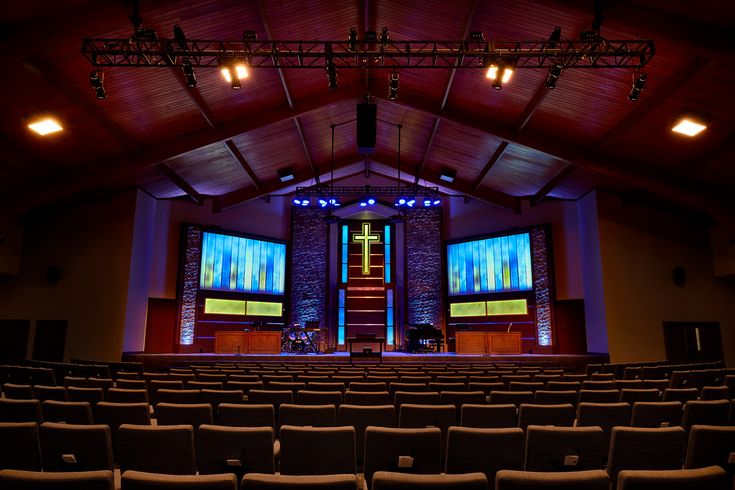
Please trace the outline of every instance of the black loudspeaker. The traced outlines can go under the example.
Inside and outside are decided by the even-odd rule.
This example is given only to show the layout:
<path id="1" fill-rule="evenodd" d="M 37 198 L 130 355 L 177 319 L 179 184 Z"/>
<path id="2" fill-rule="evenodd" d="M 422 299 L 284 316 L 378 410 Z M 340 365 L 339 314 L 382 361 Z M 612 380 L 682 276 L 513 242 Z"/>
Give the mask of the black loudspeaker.
<path id="1" fill-rule="evenodd" d="M 686 284 L 686 269 L 681 266 L 676 266 L 673 270 L 672 276 L 674 285 L 680 288 L 684 288 Z"/>
<path id="2" fill-rule="evenodd" d="M 358 151 L 363 154 L 375 152 L 376 141 L 377 121 L 377 105 L 364 103 L 362 104 L 357 104 L 357 143 Z"/>

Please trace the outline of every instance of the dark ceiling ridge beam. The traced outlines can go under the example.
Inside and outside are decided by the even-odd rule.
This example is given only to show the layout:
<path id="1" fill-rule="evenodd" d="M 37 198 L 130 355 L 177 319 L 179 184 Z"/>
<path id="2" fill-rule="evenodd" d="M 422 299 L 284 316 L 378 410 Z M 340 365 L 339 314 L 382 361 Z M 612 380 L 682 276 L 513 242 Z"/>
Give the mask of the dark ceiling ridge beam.
<path id="1" fill-rule="evenodd" d="M 295 126 L 297 130 L 299 138 L 303 148 L 304 152 L 305 158 L 316 182 L 316 184 L 320 184 L 320 180 L 319 175 L 317 169 L 314 165 L 311 156 L 306 140 L 302 125 L 298 116 L 297 115 L 294 119 Z"/>
<path id="2" fill-rule="evenodd" d="M 695 155 L 683 163 L 674 170 L 674 173 L 679 177 L 684 170 L 697 166 L 695 167 L 700 170 L 708 166 L 717 159 L 735 149 L 735 133 L 731 133 L 708 149 Z"/>
<path id="3" fill-rule="evenodd" d="M 498 161 L 504 153 L 509 143 L 507 140 L 503 140 L 495 150 L 482 170 L 472 185 L 473 190 L 477 191 L 488 174 L 492 168 Z"/>
<path id="4" fill-rule="evenodd" d="M 577 168 L 571 164 L 567 164 L 553 177 L 532 196 L 530 202 L 531 206 L 535 206 L 548 196 L 548 194 L 552 191 Z"/>
<path id="5" fill-rule="evenodd" d="M 400 100 L 392 101 L 385 99 L 385 102 L 402 106 L 415 111 L 430 115 L 504 139 L 511 143 L 525 146 L 558 158 L 595 173 L 621 180 L 634 186 L 639 186 L 659 195 L 703 210 L 719 220 L 728 223 L 732 221 L 732 205 L 723 210 L 724 197 L 713 196 L 712 193 L 699 193 L 677 183 L 667 182 L 623 168 L 618 161 L 592 154 L 586 149 L 578 149 L 564 141 L 538 132 L 524 131 L 516 135 L 511 126 L 488 117 L 452 108 L 439 112 L 431 101 L 419 95 L 403 92 Z M 627 165 L 632 166 L 642 162 L 629 161 Z"/>
<path id="6" fill-rule="evenodd" d="M 518 119 L 515 125 L 514 132 L 516 134 L 522 131 L 539 108 L 541 104 L 549 93 L 550 89 L 546 86 L 546 80 L 543 80 L 540 85 L 534 93 L 531 99 L 524 109 L 524 111 Z"/>
<path id="7" fill-rule="evenodd" d="M 230 139 L 225 141 L 225 145 L 231 154 L 239 163 L 245 171 L 252 182 L 256 189 L 259 189 L 262 185 L 260 181 L 250 165 L 232 140 Z"/>
<path id="8" fill-rule="evenodd" d="M 222 123 L 216 133 L 209 128 L 200 128 L 189 133 L 177 136 L 115 155 L 107 155 L 72 168 L 66 175 L 53 179 L 46 187 L 35 185 L 31 188 L 18 189 L 14 196 L 15 206 L 3 209 L 0 218 L 7 220 L 14 220 L 35 206 L 93 187 L 110 182 L 128 181 L 131 175 L 153 166 L 206 146 L 223 142 L 238 135 L 286 121 L 294 117 L 311 113 L 319 110 L 325 105 L 346 100 L 350 101 L 362 95 L 364 91 L 360 83 L 340 89 L 339 93 L 331 92 L 319 97 L 313 97 L 297 104 L 294 111 L 287 107 L 261 111 L 241 116 Z"/>
<path id="9" fill-rule="evenodd" d="M 36 56 L 21 63 L 29 71 L 41 77 L 45 82 L 73 104 L 81 108 L 83 112 L 96 122 L 129 150 L 139 146 L 139 142 L 103 110 L 101 104 L 94 101 L 82 93 L 67 80 L 51 62 Z"/>
<path id="10" fill-rule="evenodd" d="M 259 188 L 246 187 L 232 191 L 214 198 L 214 211 L 218 212 L 270 194 L 274 194 L 285 188 L 297 186 L 298 183 L 305 183 L 311 181 L 314 177 L 312 172 L 305 169 L 296 170 L 292 183 L 284 184 L 277 178 L 263 183 Z M 361 162 L 364 157 L 352 155 L 346 158 L 343 158 L 335 162 L 335 171 Z M 331 162 L 326 162 L 320 166 L 326 168 L 325 173 L 331 171 Z"/>
<path id="11" fill-rule="evenodd" d="M 451 70 L 444 92 L 440 106 L 440 110 L 443 110 L 446 106 L 456 73 L 459 60 L 455 60 L 455 65 Z M 473 21 L 478 1 L 479 0 L 473 0 L 465 22 L 461 39 L 465 40 L 468 38 L 471 25 Z"/>
<path id="12" fill-rule="evenodd" d="M 267 39 L 273 39 L 272 32 L 269 20 L 265 11 L 264 0 L 258 0 L 257 2 L 259 14 L 264 27 Z M 288 106 L 293 110 L 294 108 L 294 102 L 283 71 L 280 65 L 276 68 L 282 85 Z"/>
<path id="13" fill-rule="evenodd" d="M 216 130 L 218 125 L 214 114 L 199 91 L 194 87 L 189 86 L 182 71 L 176 67 L 171 68 L 176 79 L 187 94 L 209 127 Z"/>
<path id="14" fill-rule="evenodd" d="M 644 91 L 641 101 L 637 103 L 633 109 L 614 126 L 595 142 L 591 150 L 594 153 L 599 153 L 642 117 L 663 103 L 685 86 L 711 64 L 711 61 L 701 57 L 696 56 L 682 69 L 678 71 L 682 74 L 676 76 L 663 86 L 652 92 Z"/>
<path id="15" fill-rule="evenodd" d="M 434 121 L 431 133 L 425 149 L 423 157 L 421 163 L 417 169 L 415 178 L 414 183 L 417 184 L 421 178 L 421 176 L 426 164 L 434 141 L 441 119 L 437 117 Z"/>
<path id="16" fill-rule="evenodd" d="M 198 205 L 202 205 L 204 200 L 203 196 L 199 193 L 182 177 L 166 164 L 161 163 L 155 166 L 156 168 L 181 190 L 194 202 Z"/>

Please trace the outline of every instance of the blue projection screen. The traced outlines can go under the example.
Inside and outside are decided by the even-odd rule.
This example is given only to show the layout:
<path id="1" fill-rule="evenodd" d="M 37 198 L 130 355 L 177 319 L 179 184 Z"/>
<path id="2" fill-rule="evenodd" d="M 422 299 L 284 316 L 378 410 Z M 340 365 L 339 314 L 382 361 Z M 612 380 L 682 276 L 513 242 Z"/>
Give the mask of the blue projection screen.
<path id="1" fill-rule="evenodd" d="M 449 296 L 514 291 L 533 290 L 530 242 L 530 233 L 515 234 L 451 244 L 447 246 Z"/>
<path id="2" fill-rule="evenodd" d="M 204 231 L 202 241 L 200 289 L 279 295 L 284 294 L 286 253 L 286 244 Z"/>

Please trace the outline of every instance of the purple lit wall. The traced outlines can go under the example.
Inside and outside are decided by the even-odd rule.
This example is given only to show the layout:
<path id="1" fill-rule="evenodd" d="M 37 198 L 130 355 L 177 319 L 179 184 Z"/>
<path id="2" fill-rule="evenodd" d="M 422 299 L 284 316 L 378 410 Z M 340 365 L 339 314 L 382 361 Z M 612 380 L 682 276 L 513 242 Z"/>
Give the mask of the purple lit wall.
<path id="1" fill-rule="evenodd" d="M 408 324 L 423 323 L 429 323 L 439 328 L 443 325 L 442 288 L 442 213 L 440 208 L 413 209 L 407 213 L 406 228 L 406 252 L 407 274 L 406 283 L 407 309 L 407 320 Z"/>
<path id="2" fill-rule="evenodd" d="M 323 219 L 325 215 L 324 210 L 292 207 L 291 293 L 291 322 L 303 324 L 308 321 L 320 321 L 322 326 L 326 326 L 327 286 L 327 263 L 329 250 L 328 239 L 328 225 Z"/>
<path id="3" fill-rule="evenodd" d="M 179 344 L 184 345 L 193 345 L 196 322 L 196 301 L 200 278 L 201 247 L 202 241 L 202 226 L 189 224 L 184 226 L 185 252 L 183 274 L 180 284 L 179 323 Z"/>
<path id="4" fill-rule="evenodd" d="M 531 229 L 531 244 L 533 271 L 533 278 L 536 301 L 537 343 L 541 346 L 551 346 L 553 342 L 552 325 L 552 312 L 551 308 L 552 298 L 551 286 L 553 283 L 550 276 L 548 241 L 546 227 L 536 226 Z"/>

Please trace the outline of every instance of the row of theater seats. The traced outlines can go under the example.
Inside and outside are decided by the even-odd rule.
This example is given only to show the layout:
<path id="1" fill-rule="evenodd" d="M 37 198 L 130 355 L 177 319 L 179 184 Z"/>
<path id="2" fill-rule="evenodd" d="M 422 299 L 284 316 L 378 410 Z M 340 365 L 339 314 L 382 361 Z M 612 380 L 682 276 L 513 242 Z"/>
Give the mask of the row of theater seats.
<path id="1" fill-rule="evenodd" d="M 718 466 L 732 470 L 732 460 L 735 455 L 735 427 L 696 425 L 688 435 L 679 427 L 649 429 L 615 427 L 608 447 L 600 427 L 565 427 L 529 426 L 525 432 L 519 428 L 501 429 L 482 429 L 451 426 L 445 433 L 437 427 L 407 428 L 366 426 L 361 442 L 355 426 L 321 427 L 281 426 L 278 442 L 271 427 L 227 427 L 203 425 L 195 429 L 190 425 L 154 426 L 125 424 L 119 428 L 114 454 L 110 428 L 105 425 L 81 426 L 46 422 L 39 427 L 34 423 L 0 424 L 0 434 L 5 442 L 0 451 L 0 468 L 51 472 L 113 470 L 115 460 L 121 472 L 132 471 L 180 475 L 233 473 L 239 478 L 249 473 L 275 474 L 277 468 L 282 475 L 362 474 L 369 488 L 376 472 L 385 471 L 425 474 L 460 474 L 480 472 L 492 483 L 500 470 L 551 472 L 604 470 L 614 485 L 621 472 L 629 470 L 675 470 Z"/>

